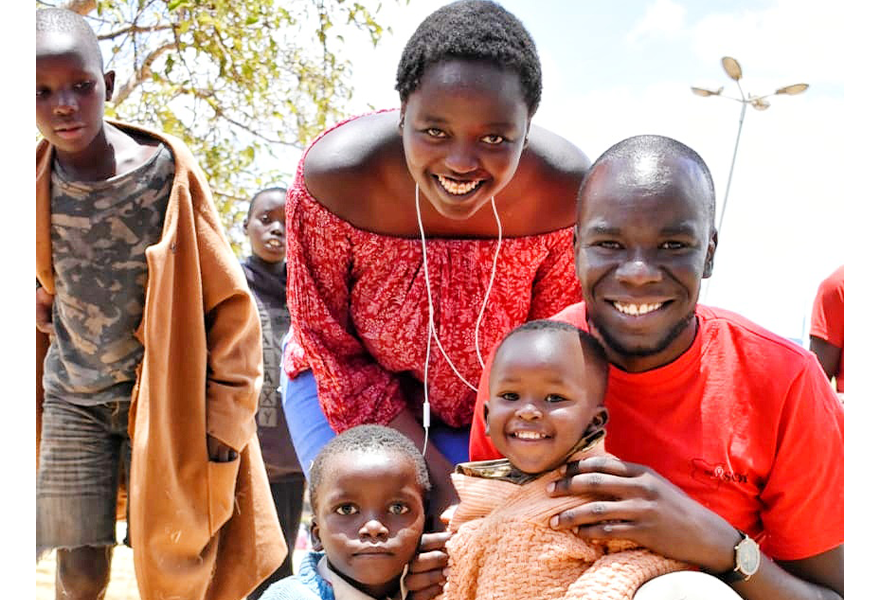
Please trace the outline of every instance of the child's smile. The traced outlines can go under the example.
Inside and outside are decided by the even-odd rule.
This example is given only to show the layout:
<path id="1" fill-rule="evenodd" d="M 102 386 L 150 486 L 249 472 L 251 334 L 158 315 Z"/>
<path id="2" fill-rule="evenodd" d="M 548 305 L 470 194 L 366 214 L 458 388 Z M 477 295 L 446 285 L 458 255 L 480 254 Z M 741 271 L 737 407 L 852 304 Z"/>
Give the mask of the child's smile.
<path id="1" fill-rule="evenodd" d="M 591 368 L 586 364 L 577 333 L 548 330 L 530 330 L 514 333 L 500 346 L 493 362 L 490 380 L 490 398 L 487 405 L 490 436 L 497 449 L 518 469 L 527 473 L 540 473 L 558 466 L 580 440 L 601 407 L 606 382 L 600 370 Z"/>

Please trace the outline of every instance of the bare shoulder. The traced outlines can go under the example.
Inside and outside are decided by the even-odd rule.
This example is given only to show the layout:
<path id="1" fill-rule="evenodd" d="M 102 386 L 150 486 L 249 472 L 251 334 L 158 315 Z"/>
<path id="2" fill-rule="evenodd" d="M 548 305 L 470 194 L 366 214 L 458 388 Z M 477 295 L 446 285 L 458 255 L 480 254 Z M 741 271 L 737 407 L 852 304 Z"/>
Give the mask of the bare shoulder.
<path id="1" fill-rule="evenodd" d="M 521 235 L 537 234 L 574 225 L 576 214 L 576 200 L 578 189 L 591 164 L 584 152 L 567 139 L 542 127 L 532 125 L 529 136 L 529 144 L 524 152 L 516 175 L 504 192 L 505 197 L 508 193 L 516 198 L 520 213 L 523 217 Z"/>
<path id="2" fill-rule="evenodd" d="M 583 151 L 567 139 L 546 129 L 536 126 L 532 126 L 530 134 L 530 144 L 528 149 L 537 169 L 553 179 L 561 177 L 567 182 L 575 181 L 578 186 L 589 168 L 591 163 Z"/>
<path id="3" fill-rule="evenodd" d="M 360 221 L 358 215 L 366 206 L 376 189 L 389 189 L 389 178 L 393 178 L 406 168 L 401 139 L 398 130 L 398 113 L 396 111 L 363 116 L 350 121 L 328 133 L 313 145 L 305 157 L 303 171 L 306 186 L 312 196 L 323 206 L 340 217 L 352 222 Z"/>

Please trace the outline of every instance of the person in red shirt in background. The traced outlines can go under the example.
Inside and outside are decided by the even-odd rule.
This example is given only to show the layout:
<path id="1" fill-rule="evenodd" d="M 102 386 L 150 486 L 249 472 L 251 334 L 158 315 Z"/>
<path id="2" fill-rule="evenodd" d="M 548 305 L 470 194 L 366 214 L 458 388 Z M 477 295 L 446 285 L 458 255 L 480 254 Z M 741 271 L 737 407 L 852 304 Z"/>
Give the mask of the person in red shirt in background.
<path id="1" fill-rule="evenodd" d="M 718 237 L 714 225 L 714 187 L 706 163 L 689 147 L 662 136 L 640 136 L 619 142 L 596 161 L 581 187 L 575 238 L 575 262 L 584 300 L 553 317 L 588 330 L 600 339 L 612 363 L 606 400 L 609 415 L 606 450 L 620 458 L 592 457 L 568 464 L 548 487 L 549 495 L 584 494 L 584 504 L 551 517 L 552 528 L 577 528 L 580 536 L 594 540 L 630 539 L 662 555 L 687 562 L 706 573 L 667 574 L 650 582 L 635 598 L 705 597 L 690 595 L 699 584 L 671 580 L 682 575 L 698 580 L 714 574 L 746 600 L 843 597 L 843 408 L 811 353 L 729 311 L 697 305 L 701 279 L 710 276 Z M 500 457 L 485 433 L 483 415 L 490 361 L 486 363 L 476 404 L 470 442 L 471 461 Z M 670 582 L 665 593 L 648 594 L 647 587 L 663 587 L 662 580 Z"/>
<path id="2" fill-rule="evenodd" d="M 816 354 L 821 365 L 829 379 L 834 379 L 837 391 L 842 401 L 844 390 L 844 267 L 843 264 L 820 284 L 813 306 L 810 330 L 810 350 Z"/>

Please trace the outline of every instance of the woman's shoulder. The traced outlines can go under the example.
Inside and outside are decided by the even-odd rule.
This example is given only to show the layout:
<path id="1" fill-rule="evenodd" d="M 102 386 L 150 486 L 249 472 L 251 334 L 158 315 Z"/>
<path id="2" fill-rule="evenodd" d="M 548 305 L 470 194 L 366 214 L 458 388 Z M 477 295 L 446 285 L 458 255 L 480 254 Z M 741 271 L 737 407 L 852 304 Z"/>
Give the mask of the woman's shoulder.
<path id="1" fill-rule="evenodd" d="M 574 181 L 578 186 L 592 164 L 584 152 L 573 143 L 560 135 L 534 124 L 530 130 L 530 143 L 524 157 L 534 162 L 534 168 L 547 176 L 555 178 L 561 177 L 569 182 Z"/>
<path id="2" fill-rule="evenodd" d="M 520 234 L 552 231 L 572 226 L 576 218 L 576 199 L 580 185 L 591 165 L 590 161 L 582 150 L 563 137 L 539 126 L 532 125 L 529 136 L 529 143 L 523 154 L 516 175 L 500 196 L 515 198 L 520 208 L 517 217 L 524 230 Z M 529 231 L 537 225 L 539 231 Z"/>
<path id="3" fill-rule="evenodd" d="M 406 168 L 402 145 L 397 126 L 399 111 L 388 111 L 363 116 L 347 121 L 326 133 L 311 146 L 303 160 L 303 176 L 305 185 L 310 195 L 320 204 L 341 218 L 351 222 L 352 212 L 357 213 L 359 204 L 370 198 L 376 189 L 388 189 L 388 178 L 392 173 Z"/>

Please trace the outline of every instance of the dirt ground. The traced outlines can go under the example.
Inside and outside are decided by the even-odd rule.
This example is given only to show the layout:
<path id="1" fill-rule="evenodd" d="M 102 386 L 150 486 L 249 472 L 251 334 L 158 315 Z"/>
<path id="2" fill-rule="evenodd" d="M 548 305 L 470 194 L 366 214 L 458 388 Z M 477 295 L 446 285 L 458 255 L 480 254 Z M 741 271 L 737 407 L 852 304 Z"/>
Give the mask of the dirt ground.
<path id="1" fill-rule="evenodd" d="M 111 581 L 104 600 L 140 600 L 137 587 L 133 566 L 131 549 L 123 545 L 115 547 L 111 568 Z M 36 600 L 54 600 L 55 555 L 54 550 L 36 565 Z M 124 525 L 120 525 L 121 529 L 116 532 L 119 540 L 124 536 Z"/>
<path id="2" fill-rule="evenodd" d="M 111 579 L 105 600 L 140 600 L 134 572 L 131 549 L 123 545 L 119 545 L 115 548 L 111 566 Z M 55 555 L 54 550 L 36 565 L 36 600 L 54 600 L 55 596 L 54 590 L 55 564 Z M 294 553 L 294 563 L 295 567 L 308 550 L 298 549 Z M 124 536 L 124 524 L 119 524 L 116 537 L 121 540 Z"/>

